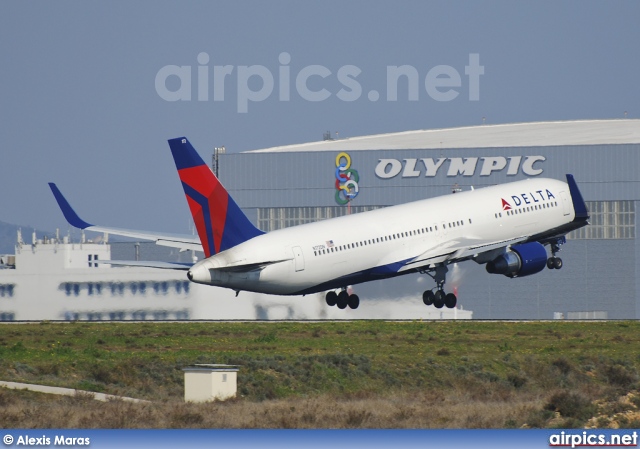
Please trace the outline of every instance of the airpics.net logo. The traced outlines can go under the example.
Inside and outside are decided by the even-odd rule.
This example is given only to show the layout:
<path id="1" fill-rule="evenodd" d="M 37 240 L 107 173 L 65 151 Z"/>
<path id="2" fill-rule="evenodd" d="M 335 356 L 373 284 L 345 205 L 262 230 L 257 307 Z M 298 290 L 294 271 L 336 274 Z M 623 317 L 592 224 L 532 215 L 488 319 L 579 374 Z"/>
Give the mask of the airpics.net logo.
<path id="1" fill-rule="evenodd" d="M 363 70 L 354 65 L 345 65 L 333 70 L 323 65 L 309 65 L 299 68 L 294 65 L 290 54 L 282 51 L 278 58 L 279 65 L 275 72 L 263 65 L 211 65 L 209 54 L 202 52 L 197 55 L 197 66 L 166 65 L 158 70 L 155 79 L 155 89 L 160 98 L 169 102 L 196 100 L 202 102 L 225 102 L 228 98 L 230 84 L 236 87 L 235 98 L 238 113 L 248 113 L 250 103 L 265 101 L 276 94 L 279 101 L 288 102 L 296 95 L 303 100 L 311 102 L 322 102 L 334 97 L 345 102 L 353 102 L 362 98 L 365 90 L 361 82 Z M 467 64 L 461 71 L 450 65 L 435 65 L 424 73 L 412 65 L 386 65 L 386 85 L 380 95 L 380 87 L 367 90 L 366 97 L 369 102 L 376 102 L 385 99 L 390 103 L 400 100 L 417 101 L 425 98 L 439 102 L 448 102 L 459 99 L 462 89 L 468 89 L 468 101 L 480 101 L 480 78 L 485 72 L 478 53 L 470 53 Z M 340 86 L 333 92 L 328 88 L 336 85 L 335 80 Z"/>

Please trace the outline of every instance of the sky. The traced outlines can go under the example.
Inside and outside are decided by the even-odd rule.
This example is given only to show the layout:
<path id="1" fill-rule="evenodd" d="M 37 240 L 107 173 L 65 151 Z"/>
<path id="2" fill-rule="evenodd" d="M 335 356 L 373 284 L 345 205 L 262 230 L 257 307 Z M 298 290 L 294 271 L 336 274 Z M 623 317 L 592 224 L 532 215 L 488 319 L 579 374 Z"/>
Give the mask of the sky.
<path id="1" fill-rule="evenodd" d="M 69 229 L 46 183 L 55 181 L 83 219 L 93 224 L 156 231 L 190 233 L 190 216 L 166 140 L 186 135 L 207 162 L 214 147 L 224 145 L 229 153 L 320 140 L 325 131 L 345 137 L 410 130 L 535 121 L 622 118 L 640 118 L 640 60 L 638 56 L 640 3 L 636 1 L 321 1 L 96 1 L 26 2 L 8 0 L 0 4 L 0 221 L 51 231 Z M 409 75 L 392 78 L 398 70 Z"/>

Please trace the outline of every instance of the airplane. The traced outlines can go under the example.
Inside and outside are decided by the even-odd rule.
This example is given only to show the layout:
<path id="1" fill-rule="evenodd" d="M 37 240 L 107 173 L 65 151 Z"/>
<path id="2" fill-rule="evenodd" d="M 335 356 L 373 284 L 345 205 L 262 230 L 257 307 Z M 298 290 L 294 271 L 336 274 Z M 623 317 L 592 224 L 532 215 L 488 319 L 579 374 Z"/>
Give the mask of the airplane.
<path id="1" fill-rule="evenodd" d="M 204 251 L 205 258 L 193 264 L 147 261 L 107 261 L 111 264 L 185 270 L 189 280 L 196 283 L 233 289 L 237 293 L 247 291 L 277 295 L 302 295 L 324 292 L 328 306 L 356 309 L 360 302 L 358 295 L 348 293 L 348 286 L 417 272 L 429 275 L 435 282 L 435 288 L 423 291 L 423 304 L 451 308 L 457 305 L 457 296 L 444 290 L 449 265 L 469 260 L 486 265 L 486 272 L 514 278 L 532 275 L 545 269 L 561 269 L 564 263 L 556 255 L 570 231 L 588 225 L 589 213 L 573 176 L 567 173 L 566 182 L 545 178 L 529 179 L 471 190 L 263 233 L 253 225 L 186 138 L 180 137 L 168 141 L 197 231 L 199 236 L 147 232 L 93 225 L 81 219 L 54 183 L 48 183 L 67 221 L 76 228 L 156 241 L 158 245 Z M 551 256 L 548 257 L 546 246 L 550 247 Z"/>

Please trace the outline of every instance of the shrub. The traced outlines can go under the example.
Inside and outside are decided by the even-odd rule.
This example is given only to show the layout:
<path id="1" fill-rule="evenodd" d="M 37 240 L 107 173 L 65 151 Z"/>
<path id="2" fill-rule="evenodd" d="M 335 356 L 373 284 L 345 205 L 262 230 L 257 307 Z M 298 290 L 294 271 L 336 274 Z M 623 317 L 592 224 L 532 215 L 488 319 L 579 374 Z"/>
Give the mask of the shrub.
<path id="1" fill-rule="evenodd" d="M 638 377 L 636 371 L 619 364 L 611 365 L 605 366 L 603 370 L 609 384 L 620 387 L 627 388 L 637 381 Z"/>
<path id="2" fill-rule="evenodd" d="M 571 372 L 572 368 L 572 367 L 569 361 L 564 357 L 559 358 L 552 361 L 552 366 L 553 366 L 559 370 L 562 374 L 566 376 L 567 375 Z"/>
<path id="3" fill-rule="evenodd" d="M 545 410 L 556 411 L 564 417 L 585 420 L 594 415 L 596 411 L 596 407 L 592 404 L 590 400 L 580 393 L 563 390 L 550 395 L 551 396 L 544 407 Z"/>
<path id="4" fill-rule="evenodd" d="M 202 414 L 196 411 L 191 411 L 185 408 L 180 407 L 172 413 L 171 418 L 171 428 L 181 428 L 197 426 L 203 422 L 204 418 Z"/>
<path id="5" fill-rule="evenodd" d="M 524 376 L 519 374 L 513 373 L 511 373 L 507 375 L 507 381 L 516 388 L 518 389 L 523 387 L 527 382 L 527 378 Z"/>

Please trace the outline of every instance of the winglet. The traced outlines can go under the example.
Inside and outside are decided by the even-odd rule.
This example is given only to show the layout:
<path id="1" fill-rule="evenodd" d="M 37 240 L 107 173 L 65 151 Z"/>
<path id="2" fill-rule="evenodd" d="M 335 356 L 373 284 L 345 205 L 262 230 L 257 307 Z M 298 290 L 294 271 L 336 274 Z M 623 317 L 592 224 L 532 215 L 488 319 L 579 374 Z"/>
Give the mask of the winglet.
<path id="1" fill-rule="evenodd" d="M 81 219 L 73 209 L 57 187 L 54 183 L 48 183 L 57 202 L 64 216 L 69 223 L 76 228 L 85 229 L 94 225 L 88 223 Z"/>
<path id="2" fill-rule="evenodd" d="M 572 200 L 575 213 L 575 217 L 574 221 L 585 221 L 589 219 L 589 214 L 587 208 L 580 191 L 574 178 L 572 174 L 566 174 L 567 183 L 569 187 L 570 193 Z"/>
<path id="3" fill-rule="evenodd" d="M 168 141 L 196 228 L 206 257 L 213 255 L 237 245 L 264 233 L 253 225 L 185 137 L 179 137 Z"/>

